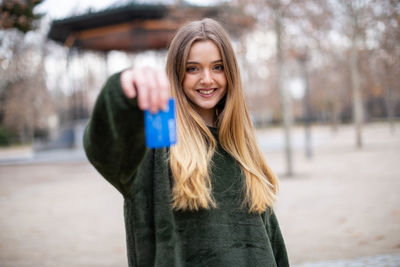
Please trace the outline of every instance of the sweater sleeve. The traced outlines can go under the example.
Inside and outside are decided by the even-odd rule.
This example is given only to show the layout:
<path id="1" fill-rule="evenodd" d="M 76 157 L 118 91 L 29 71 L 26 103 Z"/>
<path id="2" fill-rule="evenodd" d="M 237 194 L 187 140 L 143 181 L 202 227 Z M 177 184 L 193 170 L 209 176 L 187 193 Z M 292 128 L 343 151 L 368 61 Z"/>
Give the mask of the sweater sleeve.
<path id="1" fill-rule="evenodd" d="M 279 267 L 284 267 L 289 266 L 289 262 L 285 244 L 284 241 L 279 225 L 277 218 L 273 210 L 268 210 L 264 213 L 265 217 L 265 223 L 267 232 L 270 239 L 270 240 L 274 255 L 276 264 Z"/>
<path id="2" fill-rule="evenodd" d="M 139 165 L 143 157 L 146 150 L 144 139 L 144 131 L 143 112 L 138 108 L 136 98 L 130 101 L 124 94 L 120 82 L 120 72 L 111 76 L 103 87 L 97 100 L 89 122 L 85 130 L 83 143 L 86 154 L 91 163 L 105 179 L 109 181 L 116 189 L 122 193 L 124 197 L 128 197 L 132 190 L 133 181 Z"/>

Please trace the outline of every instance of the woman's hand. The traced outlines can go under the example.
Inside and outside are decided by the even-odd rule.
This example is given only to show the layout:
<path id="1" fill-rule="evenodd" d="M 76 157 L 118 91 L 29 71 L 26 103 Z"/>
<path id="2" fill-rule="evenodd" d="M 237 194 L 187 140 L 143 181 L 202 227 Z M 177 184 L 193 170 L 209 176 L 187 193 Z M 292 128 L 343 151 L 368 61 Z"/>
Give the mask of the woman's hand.
<path id="1" fill-rule="evenodd" d="M 162 109 L 166 109 L 170 93 L 168 80 L 165 73 L 151 68 L 136 69 L 132 68 L 123 71 L 120 77 L 122 89 L 127 98 L 132 99 L 136 97 L 138 98 L 138 105 L 141 110 L 150 110 L 150 112 L 155 113 Z"/>

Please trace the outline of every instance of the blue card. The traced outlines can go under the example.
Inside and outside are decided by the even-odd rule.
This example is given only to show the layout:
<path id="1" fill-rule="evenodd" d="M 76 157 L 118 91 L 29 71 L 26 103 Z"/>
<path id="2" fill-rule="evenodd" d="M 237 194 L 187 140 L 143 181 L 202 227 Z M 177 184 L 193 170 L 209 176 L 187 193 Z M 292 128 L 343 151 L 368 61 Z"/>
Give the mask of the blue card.
<path id="1" fill-rule="evenodd" d="M 176 122 L 175 109 L 175 102 L 172 97 L 168 102 L 168 107 L 166 111 L 161 110 L 157 113 L 153 114 L 147 110 L 144 113 L 145 126 L 146 146 L 152 148 L 169 147 L 177 142 Z"/>

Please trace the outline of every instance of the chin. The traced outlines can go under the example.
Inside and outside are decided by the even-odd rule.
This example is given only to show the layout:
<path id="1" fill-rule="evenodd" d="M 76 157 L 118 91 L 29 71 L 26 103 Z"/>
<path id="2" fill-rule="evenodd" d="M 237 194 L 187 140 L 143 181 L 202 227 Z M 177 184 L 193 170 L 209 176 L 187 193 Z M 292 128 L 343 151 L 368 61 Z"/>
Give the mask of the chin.
<path id="1" fill-rule="evenodd" d="M 208 110 L 215 109 L 216 107 L 216 103 L 211 104 L 199 105 L 198 106 L 199 108 L 204 110 Z"/>

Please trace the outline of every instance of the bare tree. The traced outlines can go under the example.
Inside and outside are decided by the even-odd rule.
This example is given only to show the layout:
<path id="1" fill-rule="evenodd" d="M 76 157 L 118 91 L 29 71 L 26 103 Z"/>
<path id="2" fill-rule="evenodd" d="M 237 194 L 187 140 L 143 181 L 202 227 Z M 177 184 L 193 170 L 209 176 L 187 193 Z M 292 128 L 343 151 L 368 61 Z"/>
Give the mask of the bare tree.
<path id="1" fill-rule="evenodd" d="M 45 78 L 44 59 L 44 55 L 45 51 L 43 43 L 43 37 L 37 35 L 38 39 L 33 42 L 27 42 L 23 34 L 15 30 L 0 31 L 3 38 L 0 49 L 0 60 L 1 64 L 0 73 L 1 80 L 0 85 L 0 124 L 4 125 L 7 129 L 11 130 L 19 135 L 19 141 L 23 143 L 29 143 L 33 141 L 34 133 L 45 133 L 47 128 L 47 119 L 54 109 L 53 103 L 46 86 Z"/>
<path id="2" fill-rule="evenodd" d="M 285 142 L 285 154 L 287 167 L 286 168 L 286 174 L 291 177 L 293 174 L 292 152 L 291 135 L 292 121 L 293 123 L 292 115 L 290 111 L 290 99 L 288 93 L 286 89 L 283 85 L 283 65 L 284 67 L 283 58 L 283 45 L 282 43 L 284 31 L 283 16 L 283 10 L 284 6 L 280 0 L 271 0 L 269 4 L 273 12 L 274 19 L 274 23 L 276 38 L 277 78 L 277 88 L 280 93 L 281 97 L 281 104 L 283 117 L 283 121 Z"/>
<path id="3" fill-rule="evenodd" d="M 400 70 L 400 51 L 399 47 L 400 39 L 400 2 L 393 0 L 384 0 L 379 1 L 375 0 L 374 3 L 382 6 L 382 10 L 374 10 L 374 13 L 376 22 L 375 26 L 377 27 L 376 31 L 381 33 L 378 35 L 379 45 L 375 54 L 377 63 L 382 71 L 376 70 L 379 82 L 384 90 L 384 95 L 386 114 L 392 134 L 395 130 L 394 118 L 395 120 L 395 103 L 400 101 L 400 84 L 399 80 Z"/>
<path id="4" fill-rule="evenodd" d="M 345 1 L 343 2 L 350 20 L 351 30 L 350 36 L 351 42 L 350 65 L 350 69 L 352 85 L 353 101 L 353 117 L 355 125 L 356 141 L 356 146 L 361 149 L 363 145 L 362 138 L 362 128 L 364 117 L 363 105 L 361 89 L 360 80 L 359 57 L 359 44 L 361 36 L 361 31 L 360 18 L 363 6 L 366 2 L 364 1 L 351 0 L 353 1 Z"/>

